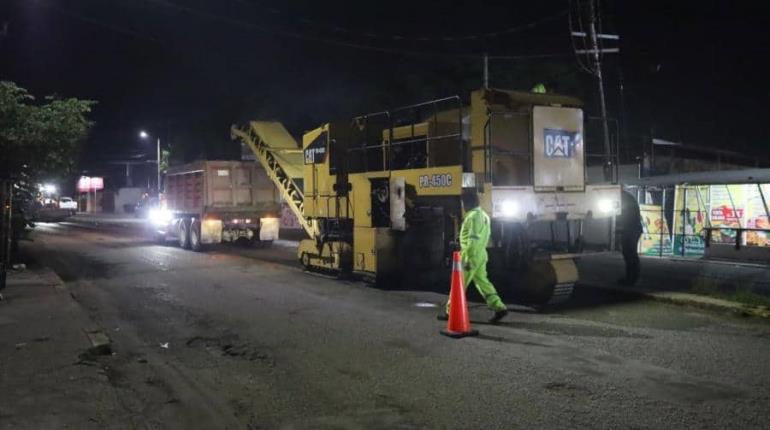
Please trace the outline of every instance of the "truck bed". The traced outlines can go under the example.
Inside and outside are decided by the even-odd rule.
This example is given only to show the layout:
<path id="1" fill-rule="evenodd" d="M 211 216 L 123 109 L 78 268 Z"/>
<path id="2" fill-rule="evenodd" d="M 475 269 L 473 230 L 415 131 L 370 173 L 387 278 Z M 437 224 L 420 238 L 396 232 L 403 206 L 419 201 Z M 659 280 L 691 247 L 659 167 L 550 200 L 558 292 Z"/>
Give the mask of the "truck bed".
<path id="1" fill-rule="evenodd" d="M 206 160 L 169 168 L 166 177 L 165 195 L 167 208 L 177 213 L 196 214 L 202 216 L 208 213 L 271 213 L 277 215 L 280 211 L 279 196 L 263 169 L 256 162 L 232 161 L 214 161 Z"/>

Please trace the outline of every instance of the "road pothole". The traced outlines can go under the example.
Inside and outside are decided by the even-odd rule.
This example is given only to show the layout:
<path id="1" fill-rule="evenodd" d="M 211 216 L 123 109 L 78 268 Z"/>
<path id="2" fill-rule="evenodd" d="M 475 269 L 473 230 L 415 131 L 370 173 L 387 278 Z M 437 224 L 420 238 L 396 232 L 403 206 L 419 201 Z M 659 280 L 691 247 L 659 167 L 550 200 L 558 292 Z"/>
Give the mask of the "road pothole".
<path id="1" fill-rule="evenodd" d="M 186 343 L 187 347 L 204 349 L 212 353 L 223 356 L 241 359 L 249 361 L 257 361 L 264 362 L 272 366 L 274 362 L 271 356 L 264 349 L 250 343 L 240 341 L 237 336 L 210 337 L 196 336 L 189 339 Z"/>
<path id="2" fill-rule="evenodd" d="M 99 330 L 85 331 L 85 333 L 92 346 L 80 354 L 78 358 L 78 363 L 80 364 L 95 363 L 100 356 L 111 356 L 113 352 L 111 341 L 105 333 Z"/>
<path id="3" fill-rule="evenodd" d="M 544 385 L 544 388 L 549 391 L 560 394 L 572 397 L 573 396 L 590 394 L 590 390 L 585 387 L 565 382 L 551 382 Z"/>

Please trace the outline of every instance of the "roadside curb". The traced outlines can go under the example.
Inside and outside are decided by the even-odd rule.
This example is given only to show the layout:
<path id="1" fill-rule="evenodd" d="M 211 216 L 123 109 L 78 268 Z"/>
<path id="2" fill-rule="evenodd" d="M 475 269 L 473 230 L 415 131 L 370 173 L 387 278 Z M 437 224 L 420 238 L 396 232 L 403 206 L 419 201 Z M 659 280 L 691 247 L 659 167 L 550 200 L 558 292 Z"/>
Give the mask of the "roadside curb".
<path id="1" fill-rule="evenodd" d="M 580 286 L 584 288 L 591 288 L 610 292 L 614 293 L 627 295 L 683 306 L 690 306 L 719 312 L 735 314 L 741 316 L 748 316 L 766 319 L 770 319 L 770 308 L 763 306 L 754 306 L 706 296 L 680 292 L 669 292 L 655 291 L 637 287 L 623 287 L 588 283 Z"/>
<path id="2" fill-rule="evenodd" d="M 59 289 L 64 289 L 66 288 L 63 280 L 50 268 L 46 266 L 38 265 L 34 267 L 27 266 L 22 270 L 8 270 L 8 278 L 9 284 L 12 282 L 16 283 L 27 284 L 33 282 L 34 278 L 37 278 L 41 284 Z"/>

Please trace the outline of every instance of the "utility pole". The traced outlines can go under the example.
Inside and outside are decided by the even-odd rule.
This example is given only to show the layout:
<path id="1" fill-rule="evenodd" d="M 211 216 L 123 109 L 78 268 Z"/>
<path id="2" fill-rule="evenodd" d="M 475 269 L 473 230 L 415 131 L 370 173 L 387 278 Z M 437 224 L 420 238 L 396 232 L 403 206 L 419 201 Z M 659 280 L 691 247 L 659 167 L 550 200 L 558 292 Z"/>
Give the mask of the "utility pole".
<path id="1" fill-rule="evenodd" d="M 157 186 L 158 196 L 161 192 L 161 157 L 160 142 L 160 138 L 158 135 L 157 140 L 157 160 L 156 158 L 157 166 Z M 139 137 L 142 139 L 149 139 L 150 135 L 145 131 L 143 130 L 139 132 Z"/>
<path id="2" fill-rule="evenodd" d="M 157 141 L 157 186 L 158 196 L 160 196 L 161 190 L 161 156 L 160 143 L 160 139 L 158 136 Z"/>
<path id="3" fill-rule="evenodd" d="M 609 131 L 607 119 L 605 96 L 604 90 L 599 47 L 596 29 L 596 15 L 595 11 L 594 0 L 589 0 L 589 13 L 590 23 L 589 27 L 595 67 L 595 73 L 598 83 L 600 100 L 601 118 L 602 122 L 605 154 L 604 173 L 605 180 L 611 180 L 612 166 L 612 154 L 609 137 Z"/>
<path id="4" fill-rule="evenodd" d="M 605 96 L 601 63 L 601 54 L 619 52 L 619 48 L 603 48 L 598 41 L 605 39 L 619 41 L 619 35 L 609 34 L 603 34 L 597 31 L 597 13 L 594 0 L 588 0 L 588 34 L 584 31 L 574 31 L 572 19 L 570 17 L 570 29 L 574 44 L 575 37 L 583 43 L 583 49 L 574 49 L 579 64 L 583 70 L 595 76 L 597 80 L 599 92 L 600 112 L 603 134 L 604 158 L 603 168 L 605 181 L 613 180 L 612 174 L 613 166 L 613 155 L 610 140 Z M 577 16 L 577 27 L 582 30 L 583 25 L 581 16 L 584 12 L 579 9 Z M 580 55 L 585 55 L 589 61 L 584 62 L 580 60 Z"/>
<path id="5" fill-rule="evenodd" d="M 488 55 L 486 52 L 483 57 L 483 87 L 486 89 L 490 88 L 489 87 L 489 76 L 488 59 Z"/>

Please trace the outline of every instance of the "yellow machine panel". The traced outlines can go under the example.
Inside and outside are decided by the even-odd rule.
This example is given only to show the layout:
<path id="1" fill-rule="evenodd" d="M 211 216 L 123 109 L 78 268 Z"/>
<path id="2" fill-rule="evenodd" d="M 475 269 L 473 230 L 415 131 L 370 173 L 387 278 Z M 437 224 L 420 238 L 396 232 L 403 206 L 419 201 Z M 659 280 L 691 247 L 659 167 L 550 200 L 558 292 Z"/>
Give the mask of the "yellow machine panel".
<path id="1" fill-rule="evenodd" d="M 354 271 L 359 271 L 377 273 L 377 260 L 376 239 L 377 229 L 369 227 L 354 227 L 353 255 Z"/>
<path id="2" fill-rule="evenodd" d="M 349 176 L 349 180 L 352 188 L 351 194 L 353 205 L 354 227 L 372 227 L 371 216 L 371 199 L 368 198 L 371 192 L 371 186 L 369 178 L 364 174 L 354 174 Z"/>
<path id="3" fill-rule="evenodd" d="M 462 191 L 462 181 L 463 177 L 462 166 L 446 166 L 421 169 L 407 170 L 397 170 L 391 172 L 391 177 L 403 177 L 407 185 L 413 187 L 417 195 L 426 196 L 430 196 L 451 195 L 459 197 Z"/>
<path id="4" fill-rule="evenodd" d="M 583 138 L 583 113 L 581 109 L 560 107 L 542 106 L 535 106 L 532 113 L 533 131 L 533 183 L 535 190 L 540 191 L 561 189 L 567 191 L 583 191 L 585 187 L 585 156 Z"/>

